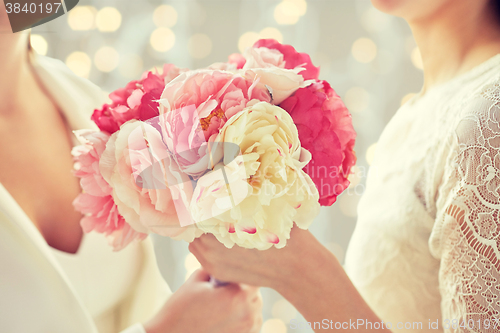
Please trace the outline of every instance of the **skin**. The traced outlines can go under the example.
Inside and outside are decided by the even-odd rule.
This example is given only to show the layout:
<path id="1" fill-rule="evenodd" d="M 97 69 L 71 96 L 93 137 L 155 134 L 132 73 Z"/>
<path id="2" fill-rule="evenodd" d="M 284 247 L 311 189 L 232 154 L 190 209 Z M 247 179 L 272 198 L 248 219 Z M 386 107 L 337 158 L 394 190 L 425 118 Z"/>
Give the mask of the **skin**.
<path id="1" fill-rule="evenodd" d="M 380 321 L 362 298 L 345 273 L 339 262 L 309 231 L 301 230 L 295 227 L 292 231 L 290 240 L 286 247 L 278 250 L 274 248 L 266 251 L 250 250 L 236 247 L 228 250 L 211 235 L 205 235 L 190 244 L 190 250 L 208 272 L 220 280 L 245 283 L 273 288 L 292 303 L 308 322 L 320 322 L 325 318 L 340 322 L 362 318 L 373 322 Z M 494 14 L 490 0 L 372 0 L 375 7 L 384 12 L 404 18 L 409 24 L 422 55 L 424 66 L 424 83 L 422 93 L 459 75 L 466 72 L 500 52 L 500 19 Z"/>
<path id="2" fill-rule="evenodd" d="M 261 311 L 262 301 L 257 288 L 246 285 L 231 284 L 224 287 L 215 288 L 209 281 L 210 277 L 206 271 L 198 270 L 174 293 L 157 316 L 145 326 L 147 333 L 197 333 L 201 332 L 212 333 L 227 333 L 242 332 L 259 333 L 262 322 L 262 318 L 253 314 Z"/>
<path id="3" fill-rule="evenodd" d="M 28 216 L 50 246 L 69 253 L 77 253 L 82 237 L 82 230 L 79 223 L 81 216 L 72 206 L 72 201 L 81 191 L 78 181 L 72 174 L 73 162 L 71 154 L 72 143 L 69 129 L 57 105 L 46 92 L 38 80 L 30 65 L 29 45 L 29 31 L 12 34 L 3 1 L 0 1 L 0 71 L 2 78 L 0 84 L 0 152 L 0 181 Z M 184 285 L 169 298 L 161 310 L 148 322 L 144 324 L 147 333 L 178 333 L 203 332 L 232 333 L 236 332 L 249 333 L 258 333 L 262 322 L 262 301 L 258 288 L 234 285 L 216 288 L 209 281 L 209 277 L 206 272 L 199 270 Z"/>
<path id="4" fill-rule="evenodd" d="M 30 66 L 28 48 L 29 32 L 11 33 L 8 24 L 2 2 L 0 9 L 0 69 L 3 79 L 0 84 L 0 97 L 3 102 L 0 108 L 0 139 L 3 143 L 0 149 L 0 159 L 9 163 L 0 163 L 0 181 L 11 194 L 51 246 L 69 253 L 77 253 L 83 233 L 79 225 L 80 214 L 72 208 L 72 200 L 79 194 L 78 181 L 71 173 L 73 162 L 70 152 L 72 145 L 70 136 L 65 121 L 54 102 L 39 83 Z"/>
<path id="5" fill-rule="evenodd" d="M 493 0 L 372 0 L 373 5 L 378 9 L 389 14 L 404 18 L 408 23 L 422 55 L 424 67 L 424 81 L 423 92 L 434 86 L 445 82 L 459 75 L 464 73 L 498 53 L 500 40 L 500 19 L 493 8 Z"/>
<path id="6" fill-rule="evenodd" d="M 213 235 L 205 235 L 190 244 L 190 251 L 198 258 L 204 269 L 217 278 L 224 281 L 240 281 L 251 285 L 268 287 L 276 290 L 285 298 L 292 303 L 308 322 L 321 322 L 325 318 L 334 322 L 355 322 L 359 317 L 374 322 L 382 322 L 366 304 L 349 279 L 335 256 L 329 251 L 308 231 L 294 228 L 287 246 L 282 249 L 272 248 L 266 251 L 252 250 L 236 247 L 229 249 L 217 241 Z M 381 329 L 377 332 L 390 330 Z M 364 330 L 352 330 L 359 332 Z"/>

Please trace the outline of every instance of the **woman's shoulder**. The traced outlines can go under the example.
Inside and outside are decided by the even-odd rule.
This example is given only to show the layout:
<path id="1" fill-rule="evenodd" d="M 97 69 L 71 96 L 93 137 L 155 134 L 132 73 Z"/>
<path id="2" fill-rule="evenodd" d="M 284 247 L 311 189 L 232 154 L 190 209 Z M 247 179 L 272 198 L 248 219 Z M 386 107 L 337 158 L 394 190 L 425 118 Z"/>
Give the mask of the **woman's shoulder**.
<path id="1" fill-rule="evenodd" d="M 442 173 L 446 179 L 440 181 L 441 187 L 448 188 L 457 180 L 454 176 L 465 172 L 456 167 L 478 165 L 479 161 L 489 158 L 493 158 L 500 153 L 500 70 L 496 70 L 496 74 L 478 79 L 456 91 L 452 102 L 448 104 L 448 109 L 444 118 L 446 128 L 443 132 L 443 140 L 438 149 L 441 158 L 435 158 L 434 162 L 441 166 Z"/>
<path id="2" fill-rule="evenodd" d="M 457 116 L 454 131 L 459 144 L 469 144 L 473 143 L 488 144 L 488 138 L 500 136 L 500 70 L 498 74 L 488 79 L 476 83 L 474 86 L 462 91 L 457 103 L 454 108 Z"/>

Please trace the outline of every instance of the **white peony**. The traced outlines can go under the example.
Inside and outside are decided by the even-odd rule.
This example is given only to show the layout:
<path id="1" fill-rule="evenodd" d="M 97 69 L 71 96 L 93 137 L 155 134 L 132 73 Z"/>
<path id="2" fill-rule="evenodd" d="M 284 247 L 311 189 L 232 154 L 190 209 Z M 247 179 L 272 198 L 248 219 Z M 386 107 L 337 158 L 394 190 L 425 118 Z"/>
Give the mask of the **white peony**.
<path id="1" fill-rule="evenodd" d="M 310 225 L 319 211 L 318 192 L 310 177 L 302 170 L 311 158 L 310 153 L 301 147 L 296 126 L 288 113 L 280 108 L 265 102 L 260 102 L 241 111 L 229 119 L 222 129 L 216 140 L 224 143 L 224 160 L 211 171 L 200 178 L 194 191 L 190 207 L 191 214 L 199 229 L 205 232 L 214 234 L 220 242 L 231 248 L 235 244 L 247 248 L 267 249 L 274 245 L 278 248 L 284 247 L 294 223 L 304 230 Z M 234 149 L 235 145 L 239 146 L 241 153 L 235 154 Z"/>

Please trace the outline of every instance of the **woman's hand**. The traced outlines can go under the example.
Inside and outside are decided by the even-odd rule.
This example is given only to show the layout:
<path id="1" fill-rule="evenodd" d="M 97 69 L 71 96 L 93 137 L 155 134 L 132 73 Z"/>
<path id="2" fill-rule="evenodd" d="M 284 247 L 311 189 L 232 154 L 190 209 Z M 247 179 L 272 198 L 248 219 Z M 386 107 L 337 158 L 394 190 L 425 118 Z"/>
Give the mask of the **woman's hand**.
<path id="1" fill-rule="evenodd" d="M 252 285 L 269 287 L 275 289 L 291 303 L 295 306 L 308 322 L 332 323 L 337 322 L 345 323 L 363 319 L 371 322 L 380 321 L 362 298 L 333 254 L 316 240 L 314 236 L 308 231 L 294 227 L 287 245 L 281 249 L 272 248 L 264 251 L 244 249 L 236 246 L 229 250 L 212 235 L 204 235 L 190 244 L 190 250 L 198 259 L 205 270 L 216 278 L 223 281 L 244 283 Z M 322 330 L 336 330 L 329 324 L 328 327 L 321 326 Z M 360 329 L 355 332 L 366 332 L 367 330 Z"/>
<path id="2" fill-rule="evenodd" d="M 241 283 L 257 286 L 269 287 L 280 291 L 283 286 L 291 285 L 290 279 L 299 275 L 305 268 L 304 261 L 313 258 L 318 258 L 318 254 L 328 252 L 309 231 L 294 227 L 291 232 L 291 236 L 286 246 L 281 249 L 271 248 L 264 251 L 252 249 L 246 249 L 236 246 L 231 249 L 227 248 L 212 235 L 204 235 L 191 243 L 189 248 L 209 274 L 222 281 Z M 337 260 L 332 256 L 328 256 L 328 260 Z"/>
<path id="3" fill-rule="evenodd" d="M 222 287 L 214 287 L 209 281 L 210 277 L 208 273 L 202 270 L 197 270 L 168 300 L 158 314 L 144 326 L 147 333 L 197 333 L 201 332 L 208 333 L 259 333 L 262 322 L 262 300 L 258 288 L 244 285 L 232 284 Z"/>

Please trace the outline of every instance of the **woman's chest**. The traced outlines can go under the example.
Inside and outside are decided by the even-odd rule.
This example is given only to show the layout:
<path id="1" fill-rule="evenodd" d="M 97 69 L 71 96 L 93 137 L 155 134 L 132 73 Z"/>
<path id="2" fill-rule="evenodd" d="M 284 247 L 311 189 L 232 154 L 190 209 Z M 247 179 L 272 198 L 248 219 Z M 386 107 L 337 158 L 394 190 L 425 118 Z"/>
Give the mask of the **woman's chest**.
<path id="1" fill-rule="evenodd" d="M 358 222 L 376 230 L 404 246 L 425 251 L 428 239 L 433 227 L 437 211 L 436 203 L 446 170 L 454 135 L 453 129 L 455 118 L 449 103 L 439 104 L 432 100 L 401 108 L 388 125 L 378 141 L 374 159 L 369 171 L 365 190 L 358 207 Z"/>
<path id="2" fill-rule="evenodd" d="M 21 207 L 51 246 L 69 252 L 76 252 L 80 243 L 81 231 L 79 224 L 80 214 L 75 211 L 72 205 L 73 200 L 81 190 L 77 180 L 72 173 L 73 162 L 71 154 L 72 144 L 64 123 L 59 116 L 52 119 L 49 115 L 48 119 L 21 119 L 17 121 L 1 122 L 0 140 L 2 144 L 0 150 L 0 181 Z"/>

